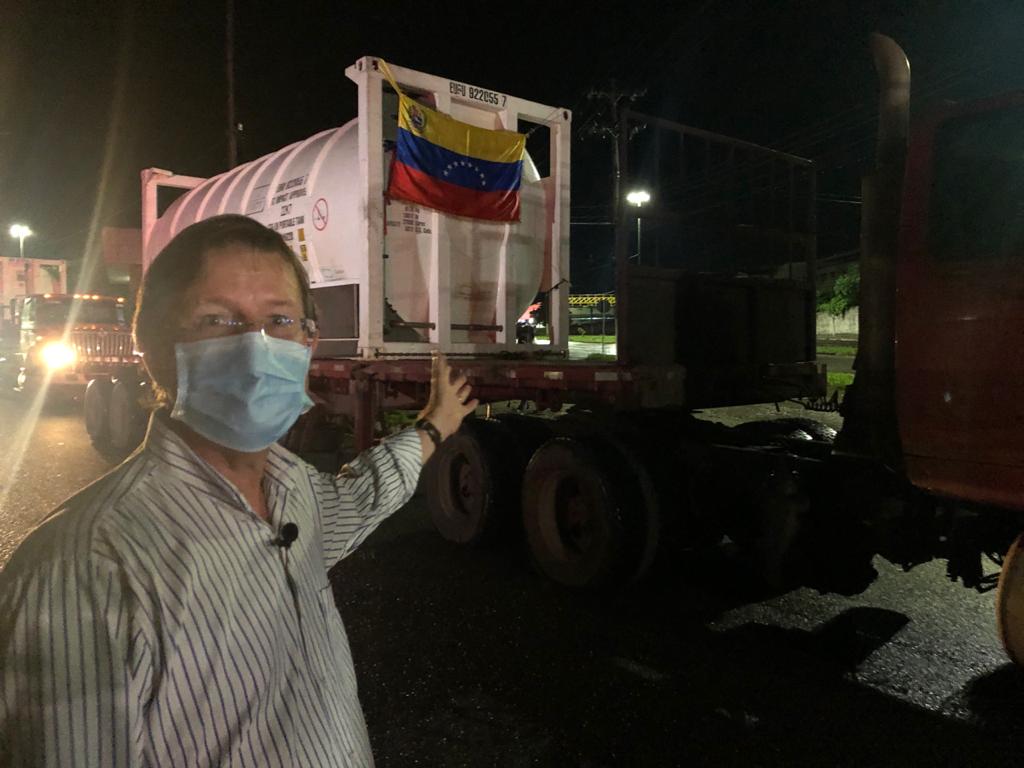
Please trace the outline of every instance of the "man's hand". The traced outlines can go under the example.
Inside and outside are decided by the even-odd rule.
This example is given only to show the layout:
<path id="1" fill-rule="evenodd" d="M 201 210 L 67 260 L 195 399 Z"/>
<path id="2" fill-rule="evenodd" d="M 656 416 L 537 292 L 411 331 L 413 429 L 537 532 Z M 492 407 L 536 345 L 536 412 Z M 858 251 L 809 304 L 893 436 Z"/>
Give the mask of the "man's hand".
<path id="1" fill-rule="evenodd" d="M 464 374 L 453 378 L 452 371 L 445 357 L 438 352 L 432 359 L 431 388 L 428 403 L 418 416 L 430 421 L 439 431 L 442 440 L 446 439 L 457 431 L 465 416 L 473 412 L 479 403 L 477 399 L 470 399 L 471 389 Z"/>

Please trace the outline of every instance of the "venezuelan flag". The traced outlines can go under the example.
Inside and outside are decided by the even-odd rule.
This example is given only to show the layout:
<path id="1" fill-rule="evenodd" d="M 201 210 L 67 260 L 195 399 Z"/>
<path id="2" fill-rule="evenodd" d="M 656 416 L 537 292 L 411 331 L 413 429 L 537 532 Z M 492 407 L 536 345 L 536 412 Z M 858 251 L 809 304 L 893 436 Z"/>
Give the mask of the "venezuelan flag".
<path id="1" fill-rule="evenodd" d="M 519 192 L 526 136 L 513 131 L 485 129 L 467 124 L 422 105 L 404 95 L 400 95 L 398 136 L 388 189 L 388 196 L 433 208 L 454 215 L 505 222 L 519 220 Z"/>

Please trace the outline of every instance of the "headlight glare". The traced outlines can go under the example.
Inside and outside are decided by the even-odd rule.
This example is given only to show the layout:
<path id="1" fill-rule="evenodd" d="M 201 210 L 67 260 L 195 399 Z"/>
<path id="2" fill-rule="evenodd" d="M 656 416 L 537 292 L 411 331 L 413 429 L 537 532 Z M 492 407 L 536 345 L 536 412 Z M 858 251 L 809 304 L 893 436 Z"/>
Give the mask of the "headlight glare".
<path id="1" fill-rule="evenodd" d="M 61 341 L 49 341 L 42 348 L 40 354 L 42 360 L 47 367 L 52 370 L 56 370 L 67 367 L 73 364 L 76 358 L 76 354 L 73 348 L 69 345 Z"/>

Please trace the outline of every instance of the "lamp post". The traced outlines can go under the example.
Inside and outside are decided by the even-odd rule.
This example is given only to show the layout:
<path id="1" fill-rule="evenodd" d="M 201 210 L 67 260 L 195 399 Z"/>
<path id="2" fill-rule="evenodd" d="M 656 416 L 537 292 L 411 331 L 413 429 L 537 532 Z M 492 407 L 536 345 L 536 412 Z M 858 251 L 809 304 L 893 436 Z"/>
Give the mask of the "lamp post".
<path id="1" fill-rule="evenodd" d="M 16 224 L 11 226 L 9 233 L 12 238 L 17 238 L 19 242 L 19 255 L 21 259 L 24 259 L 24 239 L 32 235 L 33 233 L 29 227 L 21 224 Z"/>
<path id="2" fill-rule="evenodd" d="M 626 197 L 627 202 L 636 206 L 638 210 L 636 222 L 637 222 L 637 264 L 640 260 L 642 231 L 641 226 L 640 208 L 651 200 L 651 194 L 645 190 L 635 190 L 628 193 Z"/>

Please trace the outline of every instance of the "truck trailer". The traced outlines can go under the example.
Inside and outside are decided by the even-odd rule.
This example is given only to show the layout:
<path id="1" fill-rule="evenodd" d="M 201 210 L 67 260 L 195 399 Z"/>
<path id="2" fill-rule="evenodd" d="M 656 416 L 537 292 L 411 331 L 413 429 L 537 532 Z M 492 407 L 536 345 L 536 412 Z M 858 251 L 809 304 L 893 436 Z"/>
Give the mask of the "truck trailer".
<path id="1" fill-rule="evenodd" d="M 17 258 L 0 256 L 0 296 L 2 319 L 9 319 L 13 301 L 26 295 L 50 293 L 62 294 L 67 292 L 67 262 L 60 259 Z"/>
<path id="2" fill-rule="evenodd" d="M 283 440 L 300 454 L 330 453 L 347 430 L 365 448 L 384 430 L 386 411 L 416 410 L 426 402 L 430 351 L 440 349 L 467 375 L 482 406 L 425 469 L 432 518 L 443 537 L 472 546 L 523 533 L 538 568 L 557 583 L 580 588 L 609 588 L 641 579 L 661 550 L 715 546 L 728 536 L 769 583 L 853 592 L 870 584 L 876 555 L 908 568 L 935 558 L 947 559 L 949 576 L 978 591 L 998 587 L 999 630 L 1010 657 L 1024 663 L 1023 440 L 1012 393 L 1020 363 L 1020 229 L 1024 95 L 942 107 L 908 131 L 910 71 L 904 52 L 889 38 L 874 36 L 872 47 L 881 85 L 878 154 L 863 183 L 861 334 L 854 381 L 843 402 L 840 434 L 809 418 L 770 420 L 729 427 L 693 417 L 695 409 L 795 399 L 821 408 L 826 377 L 815 361 L 815 169 L 806 159 L 633 111 L 620 114 L 622 189 L 638 180 L 655 187 L 657 204 L 643 208 L 644 253 L 630 247 L 638 213 L 617 202 L 615 309 L 618 357 L 613 363 L 568 360 L 570 111 L 394 65 L 396 85 L 434 109 L 476 126 L 511 129 L 547 139 L 523 165 L 521 222 L 500 224 L 459 218 L 385 197 L 396 128 L 396 97 L 379 59 L 365 56 L 345 71 L 358 88 L 358 118 L 208 180 L 151 168 L 142 173 L 144 266 L 187 225 L 222 212 L 247 214 L 281 233 L 306 265 L 320 312 L 321 340 L 310 370 L 310 389 L 318 403 Z M 548 308 L 550 344 L 516 344 L 516 321 L 539 293 Z M 643 156 L 632 156 L 628 138 L 641 123 L 647 129 Z M 165 208 L 160 189 L 187 190 Z"/>

